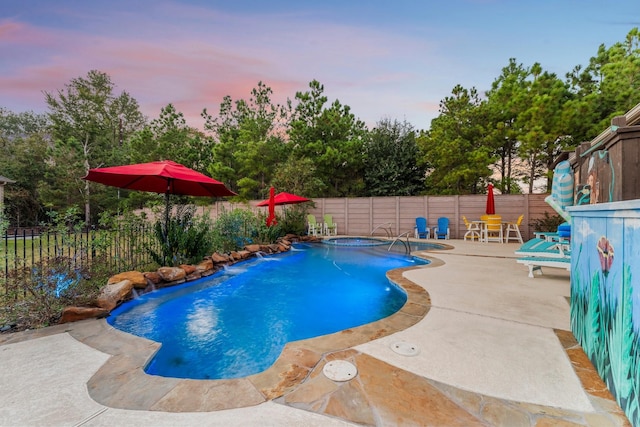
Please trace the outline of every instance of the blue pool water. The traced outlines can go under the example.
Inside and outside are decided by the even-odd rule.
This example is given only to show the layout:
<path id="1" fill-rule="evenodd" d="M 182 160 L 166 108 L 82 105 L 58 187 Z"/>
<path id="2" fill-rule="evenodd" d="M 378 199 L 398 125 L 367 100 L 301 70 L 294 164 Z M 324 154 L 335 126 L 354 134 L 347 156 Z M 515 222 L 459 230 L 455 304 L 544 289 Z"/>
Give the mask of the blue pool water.
<path id="1" fill-rule="evenodd" d="M 107 320 L 110 324 L 121 330 L 162 343 L 161 348 L 146 369 L 149 374 L 172 377 L 199 379 L 227 379 L 247 376 L 267 369 L 277 358 L 287 342 L 319 336 L 362 325 L 389 316 L 401 308 L 407 299 L 404 291 L 389 282 L 385 273 L 391 269 L 425 263 L 403 253 L 388 253 L 387 246 L 345 246 L 318 244 L 296 244 L 289 252 L 239 263 L 204 279 L 148 293 L 117 308 Z"/>

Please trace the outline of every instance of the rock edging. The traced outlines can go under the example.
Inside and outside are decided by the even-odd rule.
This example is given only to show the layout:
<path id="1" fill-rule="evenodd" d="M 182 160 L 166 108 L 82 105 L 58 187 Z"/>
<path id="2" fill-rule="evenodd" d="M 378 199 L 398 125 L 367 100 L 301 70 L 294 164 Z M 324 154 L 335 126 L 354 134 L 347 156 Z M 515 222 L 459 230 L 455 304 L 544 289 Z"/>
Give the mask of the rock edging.
<path id="1" fill-rule="evenodd" d="M 298 236 L 290 234 L 278 239 L 277 243 L 265 245 L 255 244 L 246 245 L 243 250 L 223 254 L 216 252 L 206 257 L 197 265 L 182 265 L 175 267 L 161 267 L 153 272 L 142 272 L 134 271 L 122 272 L 110 277 L 97 298 L 94 305 L 89 307 L 80 307 L 72 306 L 64 308 L 59 324 L 93 318 L 107 317 L 111 311 L 121 304 L 139 295 L 161 288 L 172 286 L 199 279 L 213 274 L 226 266 L 254 257 L 259 253 L 272 254 L 289 251 L 293 242 L 299 241 L 314 242 L 320 241 L 322 239 L 314 236 Z"/>

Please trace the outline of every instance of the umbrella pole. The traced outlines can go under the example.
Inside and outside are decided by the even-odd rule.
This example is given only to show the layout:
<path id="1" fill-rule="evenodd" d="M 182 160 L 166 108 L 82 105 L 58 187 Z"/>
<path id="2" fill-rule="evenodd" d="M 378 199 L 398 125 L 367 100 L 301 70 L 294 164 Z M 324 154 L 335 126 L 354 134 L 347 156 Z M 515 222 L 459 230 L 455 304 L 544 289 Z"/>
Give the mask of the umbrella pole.
<path id="1" fill-rule="evenodd" d="M 169 214 L 170 205 L 169 194 L 169 192 L 165 193 L 165 219 L 164 224 L 165 224 L 164 229 L 164 233 L 165 241 L 168 235 Z"/>

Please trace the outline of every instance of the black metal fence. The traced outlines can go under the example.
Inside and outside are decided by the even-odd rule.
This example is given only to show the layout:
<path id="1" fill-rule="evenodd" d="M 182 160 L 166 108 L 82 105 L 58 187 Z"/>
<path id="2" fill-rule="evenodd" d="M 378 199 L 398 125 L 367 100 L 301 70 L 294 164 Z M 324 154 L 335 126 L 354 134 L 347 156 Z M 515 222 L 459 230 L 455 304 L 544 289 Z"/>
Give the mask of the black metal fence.
<path id="1" fill-rule="evenodd" d="M 152 226 L 133 226 L 111 230 L 100 230 L 88 229 L 80 231 L 61 231 L 57 229 L 32 229 L 12 230 L 4 234 L 0 243 L 0 282 L 5 282 L 11 276 L 17 276 L 19 272 L 32 271 L 54 259 L 67 261 L 72 270 L 86 269 L 90 271 L 93 264 L 99 261 L 101 267 L 114 274 L 119 272 L 137 269 L 150 265 L 153 261 L 150 254 L 151 250 L 159 251 L 159 244 L 153 233 Z"/>

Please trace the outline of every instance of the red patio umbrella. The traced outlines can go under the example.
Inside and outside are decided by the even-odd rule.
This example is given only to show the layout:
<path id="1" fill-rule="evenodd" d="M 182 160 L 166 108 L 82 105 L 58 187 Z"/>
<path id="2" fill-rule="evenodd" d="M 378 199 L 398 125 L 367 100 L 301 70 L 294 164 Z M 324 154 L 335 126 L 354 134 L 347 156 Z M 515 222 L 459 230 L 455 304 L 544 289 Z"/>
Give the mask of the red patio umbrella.
<path id="1" fill-rule="evenodd" d="M 489 215 L 494 215 L 495 213 L 495 205 L 493 189 L 493 185 L 489 183 L 487 190 L 486 214 Z"/>
<path id="2" fill-rule="evenodd" d="M 146 163 L 91 169 L 83 179 L 125 189 L 135 190 L 165 194 L 211 197 L 235 196 L 236 194 L 227 188 L 223 183 L 178 163 L 168 160 Z"/>
<path id="3" fill-rule="evenodd" d="M 281 193 L 276 194 L 274 198 L 275 205 L 279 205 L 292 204 L 302 203 L 312 201 L 309 199 L 304 197 L 289 193 L 283 192 L 279 192 Z M 269 206 L 269 200 L 265 200 L 257 204 L 257 206 Z"/>
<path id="4" fill-rule="evenodd" d="M 275 212 L 275 191 L 274 187 L 270 187 L 270 196 L 268 202 L 269 210 L 269 214 L 266 221 L 267 226 L 269 226 L 276 225 Z"/>
<path id="5" fill-rule="evenodd" d="M 220 197 L 237 195 L 233 191 L 229 190 L 223 183 L 178 163 L 167 160 L 146 163 L 91 169 L 83 179 L 107 185 L 125 189 L 165 194 L 165 228 L 168 223 L 169 211 L 169 194 L 207 197 Z"/>

